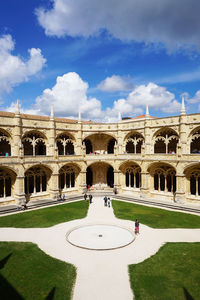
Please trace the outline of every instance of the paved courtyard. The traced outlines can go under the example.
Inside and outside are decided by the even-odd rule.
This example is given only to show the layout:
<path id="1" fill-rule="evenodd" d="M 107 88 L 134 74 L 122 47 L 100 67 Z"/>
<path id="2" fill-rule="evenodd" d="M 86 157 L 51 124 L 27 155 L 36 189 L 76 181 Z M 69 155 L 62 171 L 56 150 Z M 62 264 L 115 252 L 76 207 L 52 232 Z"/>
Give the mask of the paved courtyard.
<path id="1" fill-rule="evenodd" d="M 133 299 L 133 294 L 129 284 L 128 267 L 129 264 L 136 264 L 143 261 L 157 252 L 162 245 L 167 242 L 200 242 L 200 229 L 153 229 L 142 224 L 140 226 L 140 234 L 126 246 L 110 250 L 91 250 L 75 246 L 67 240 L 67 234 L 74 229 L 82 227 L 86 228 L 92 225 L 104 225 L 126 229 L 134 236 L 134 221 L 120 220 L 115 218 L 112 207 L 104 207 L 103 197 L 94 197 L 86 218 L 63 223 L 47 228 L 32 228 L 28 229 L 10 228 L 0 228 L 0 241 L 9 241 L 32 242 L 38 245 L 43 251 L 51 256 L 66 262 L 74 264 L 77 268 L 77 276 L 74 291 L 73 300 L 112 300 Z M 96 242 L 100 243 L 98 237 Z"/>

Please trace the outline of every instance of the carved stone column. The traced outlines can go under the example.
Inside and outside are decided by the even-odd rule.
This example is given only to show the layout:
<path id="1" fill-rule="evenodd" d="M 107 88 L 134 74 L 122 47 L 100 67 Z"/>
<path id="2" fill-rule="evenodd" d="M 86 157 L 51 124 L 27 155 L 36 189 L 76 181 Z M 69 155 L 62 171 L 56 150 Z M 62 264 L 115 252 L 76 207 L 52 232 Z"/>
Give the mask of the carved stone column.
<path id="1" fill-rule="evenodd" d="M 146 199 L 149 191 L 149 178 L 150 174 L 146 171 L 142 171 L 141 174 L 141 182 L 140 193 L 140 197 L 145 199 L 145 197 Z"/>
<path id="2" fill-rule="evenodd" d="M 59 183 L 59 172 L 55 171 L 57 172 L 52 173 L 52 174 L 49 180 L 49 189 L 50 197 L 53 199 L 57 199 L 60 192 Z"/>
<path id="3" fill-rule="evenodd" d="M 26 201 L 24 185 L 24 178 L 26 177 L 22 176 L 17 176 L 15 182 L 14 186 L 14 190 L 15 192 L 14 197 L 16 201 L 16 204 L 21 205 L 21 203 Z"/>
<path id="4" fill-rule="evenodd" d="M 175 194 L 174 201 L 178 203 L 184 203 L 186 199 L 185 194 L 185 179 L 186 181 L 184 174 L 177 174 L 176 177 L 176 190 Z"/>

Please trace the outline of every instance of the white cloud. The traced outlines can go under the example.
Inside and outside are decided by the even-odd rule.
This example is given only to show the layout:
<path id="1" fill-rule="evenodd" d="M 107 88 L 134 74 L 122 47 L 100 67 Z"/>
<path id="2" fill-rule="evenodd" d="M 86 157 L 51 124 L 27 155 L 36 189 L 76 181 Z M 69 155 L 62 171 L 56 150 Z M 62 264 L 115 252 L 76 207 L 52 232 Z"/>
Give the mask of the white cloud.
<path id="1" fill-rule="evenodd" d="M 109 92 L 122 91 L 129 91 L 133 88 L 133 84 L 130 77 L 123 77 L 116 75 L 112 75 L 111 77 L 107 77 L 106 79 L 99 83 L 98 88 L 103 91 Z"/>
<path id="2" fill-rule="evenodd" d="M 122 115 L 131 117 L 143 114 L 145 110 L 146 105 L 148 105 L 150 109 L 161 111 L 166 113 L 175 114 L 180 112 L 181 105 L 175 98 L 174 94 L 166 90 L 166 88 L 157 85 L 153 83 L 150 83 L 146 85 L 142 85 L 135 87 L 132 92 L 131 91 L 126 99 L 119 99 L 114 102 L 112 109 L 108 109 L 107 112 L 108 115 L 114 115 L 120 111 Z"/>
<path id="3" fill-rule="evenodd" d="M 4 92 L 10 92 L 14 86 L 19 84 L 28 80 L 30 76 L 37 74 L 42 69 L 45 64 L 46 60 L 42 55 L 40 49 L 32 48 L 28 50 L 30 57 L 27 61 L 22 60 L 19 56 L 15 56 L 10 53 L 14 50 L 15 43 L 12 39 L 11 35 L 3 35 L 0 39 L 0 67 L 1 65 L 0 72 L 0 94 Z"/>
<path id="4" fill-rule="evenodd" d="M 52 8 L 46 9 L 41 7 L 36 10 L 36 14 L 40 25 L 44 28 L 47 35 L 60 37 L 65 35 L 76 36 L 84 36 L 86 37 L 97 34 L 104 28 L 115 37 L 124 40 L 134 40 L 139 42 L 152 43 L 163 43 L 169 49 L 176 49 L 182 46 L 186 47 L 191 46 L 200 46 L 200 37 L 199 33 L 200 21 L 199 15 L 200 7 L 200 2 L 193 0 L 167 0 L 163 1 L 157 0 L 127 0 L 123 1 L 119 0 L 103 0 L 99 1 L 89 0 L 78 0 L 74 1 L 68 0 L 52 0 Z"/>
<path id="5" fill-rule="evenodd" d="M 24 114 L 35 115 L 45 115 L 42 112 L 34 108 L 30 108 L 26 109 L 22 107 L 22 101 L 18 100 L 20 101 L 20 113 Z M 9 107 L 7 107 L 6 106 L 5 111 L 11 112 L 15 112 L 14 113 L 16 112 L 17 102 L 16 100 L 16 102 L 12 102 Z"/>
<path id="6" fill-rule="evenodd" d="M 54 107 L 55 115 L 59 117 L 73 118 L 77 119 L 79 110 L 81 110 L 83 119 L 89 119 L 100 122 L 116 122 L 118 118 L 118 112 L 120 112 L 123 116 L 132 117 L 140 115 L 144 113 L 146 105 L 148 104 L 151 112 L 151 109 L 173 114 L 179 113 L 181 105 L 175 98 L 174 94 L 166 90 L 166 88 L 159 86 L 153 83 L 149 83 L 148 85 L 141 85 L 134 88 L 126 98 L 117 99 L 114 103 L 112 107 L 108 107 L 103 110 L 101 103 L 97 98 L 88 98 L 87 93 L 89 87 L 87 82 L 83 81 L 81 77 L 76 72 L 71 72 L 58 77 L 57 76 L 56 84 L 50 89 L 45 89 L 41 95 L 37 97 L 34 105 L 28 109 L 21 108 L 21 113 L 44 115 L 50 115 L 50 109 L 52 104 Z M 12 103 L 10 107 L 7 107 L 6 111 L 15 111 L 16 103 Z"/>
<path id="7" fill-rule="evenodd" d="M 147 105 L 155 109 L 161 109 L 161 110 L 172 103 L 174 99 L 174 94 L 168 91 L 167 91 L 165 87 L 162 87 L 150 82 L 146 85 L 141 85 L 136 87 L 128 96 L 127 101 L 134 106 L 141 106 L 145 107 Z"/>
<path id="8" fill-rule="evenodd" d="M 79 109 L 80 109 L 83 115 L 87 115 L 87 118 L 96 118 L 101 117 L 101 102 L 95 98 L 90 99 L 87 97 L 88 83 L 83 81 L 77 73 L 73 72 L 68 73 L 61 76 L 57 77 L 56 83 L 52 89 L 45 89 L 42 94 L 42 95 L 36 98 L 35 108 L 45 114 L 49 114 L 51 105 L 53 105 L 56 114 L 60 116 L 67 116 L 77 118 Z"/>

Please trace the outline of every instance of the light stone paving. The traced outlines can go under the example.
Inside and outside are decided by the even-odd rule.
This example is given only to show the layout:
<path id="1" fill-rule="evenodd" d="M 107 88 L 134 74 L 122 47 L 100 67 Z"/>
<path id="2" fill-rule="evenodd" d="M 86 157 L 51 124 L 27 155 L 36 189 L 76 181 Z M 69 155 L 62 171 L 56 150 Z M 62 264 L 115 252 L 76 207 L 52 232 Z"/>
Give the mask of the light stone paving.
<path id="1" fill-rule="evenodd" d="M 86 218 L 59 224 L 49 228 L 20 229 L 16 228 L 0 228 L 0 241 L 12 241 L 31 242 L 35 243 L 46 253 L 60 260 L 74 264 L 77 268 L 77 276 L 74 291 L 73 300 L 126 300 L 133 299 L 133 295 L 129 284 L 128 267 L 129 264 L 135 264 L 143 261 L 158 251 L 161 246 L 167 242 L 200 242 L 200 229 L 153 229 L 144 225 L 140 224 L 140 233 L 132 243 L 122 248 L 117 249 L 100 251 L 84 249 L 74 246 L 67 241 L 66 236 L 67 232 L 76 227 L 100 224 L 115 225 L 133 231 L 135 222 L 116 219 L 113 213 L 112 208 L 104 207 L 103 197 L 94 197 Z"/>
<path id="2" fill-rule="evenodd" d="M 75 246 L 92 250 L 109 250 L 117 248 L 123 247 L 134 241 L 135 237 L 135 234 L 129 230 L 125 229 L 121 227 L 110 225 L 99 224 L 97 225 L 82 226 L 74 229 L 67 235 L 67 239 L 71 244 Z"/>

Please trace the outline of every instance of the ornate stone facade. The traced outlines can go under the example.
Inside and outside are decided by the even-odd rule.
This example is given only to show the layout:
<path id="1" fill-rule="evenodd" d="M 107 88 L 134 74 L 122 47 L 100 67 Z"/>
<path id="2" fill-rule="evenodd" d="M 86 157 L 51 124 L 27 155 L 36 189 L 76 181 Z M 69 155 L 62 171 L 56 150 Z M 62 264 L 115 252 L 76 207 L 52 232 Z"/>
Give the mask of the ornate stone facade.
<path id="1" fill-rule="evenodd" d="M 136 197 L 158 200 L 166 200 L 180 202 L 200 202 L 200 114 L 186 115 L 184 111 L 179 116 L 160 118 L 153 118 L 147 114 L 137 118 L 121 120 L 117 123 L 96 123 L 77 120 L 71 120 L 51 117 L 21 114 L 18 109 L 16 113 L 0 112 L 0 205 L 16 203 L 24 199 L 28 200 L 54 198 L 61 194 L 83 192 L 88 184 L 93 189 L 106 189 L 115 187 L 119 193 L 129 193 Z"/>

